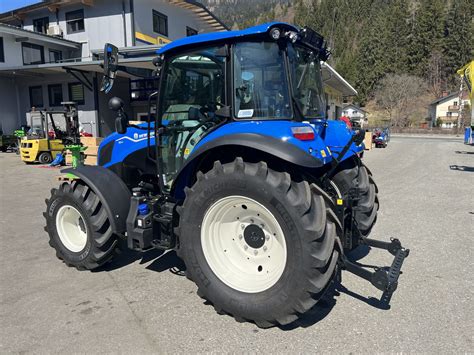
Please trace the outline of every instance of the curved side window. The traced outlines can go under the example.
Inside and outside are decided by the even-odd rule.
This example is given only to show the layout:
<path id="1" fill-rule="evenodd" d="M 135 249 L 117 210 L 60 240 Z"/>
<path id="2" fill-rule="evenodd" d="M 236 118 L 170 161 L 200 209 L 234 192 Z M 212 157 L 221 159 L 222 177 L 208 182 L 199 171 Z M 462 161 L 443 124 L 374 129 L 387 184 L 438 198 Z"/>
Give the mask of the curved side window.
<path id="1" fill-rule="evenodd" d="M 292 116 L 286 72 L 284 56 L 284 49 L 280 48 L 276 42 L 243 42 L 235 44 L 234 49 L 234 114 L 236 118 L 245 119 L 274 119 L 291 118 Z"/>

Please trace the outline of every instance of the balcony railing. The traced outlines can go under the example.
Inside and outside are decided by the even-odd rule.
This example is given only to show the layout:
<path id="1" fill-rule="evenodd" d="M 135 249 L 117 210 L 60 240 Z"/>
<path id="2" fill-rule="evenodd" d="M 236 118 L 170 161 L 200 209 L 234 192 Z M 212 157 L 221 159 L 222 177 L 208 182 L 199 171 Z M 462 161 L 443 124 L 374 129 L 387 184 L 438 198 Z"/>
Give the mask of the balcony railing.
<path id="1" fill-rule="evenodd" d="M 456 112 L 459 111 L 459 106 L 457 105 L 450 105 L 449 107 L 448 105 L 448 110 L 452 112 Z"/>

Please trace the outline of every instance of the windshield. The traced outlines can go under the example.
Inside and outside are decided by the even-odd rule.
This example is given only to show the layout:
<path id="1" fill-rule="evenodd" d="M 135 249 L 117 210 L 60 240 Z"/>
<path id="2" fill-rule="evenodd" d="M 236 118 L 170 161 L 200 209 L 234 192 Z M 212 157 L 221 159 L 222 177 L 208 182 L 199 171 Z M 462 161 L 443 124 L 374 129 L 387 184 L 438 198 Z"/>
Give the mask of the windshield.
<path id="1" fill-rule="evenodd" d="M 307 118 L 325 118 L 326 105 L 324 98 L 324 92 L 322 86 L 320 61 L 316 55 L 309 49 L 300 46 L 288 44 L 288 53 L 290 68 L 290 72 L 292 80 L 293 96 L 302 114 Z"/>
<path id="2" fill-rule="evenodd" d="M 269 118 L 271 119 L 288 118 L 292 116 L 289 94 L 288 82 L 285 69 L 284 50 L 275 42 L 244 42 L 235 44 L 234 51 L 234 85 L 235 117 L 242 119 Z"/>

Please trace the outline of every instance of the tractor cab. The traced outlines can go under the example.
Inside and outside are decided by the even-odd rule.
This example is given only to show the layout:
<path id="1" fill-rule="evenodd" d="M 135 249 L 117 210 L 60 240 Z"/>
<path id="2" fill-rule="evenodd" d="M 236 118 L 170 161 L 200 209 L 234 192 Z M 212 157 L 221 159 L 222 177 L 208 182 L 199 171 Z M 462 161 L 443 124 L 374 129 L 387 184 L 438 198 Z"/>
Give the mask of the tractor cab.
<path id="1" fill-rule="evenodd" d="M 329 54 L 324 39 L 308 27 L 301 30 L 286 24 L 272 25 L 262 25 L 249 36 L 233 36 L 228 33 L 219 33 L 178 40 L 160 49 L 154 63 L 157 67 L 153 74 L 159 79 L 159 90 L 150 96 L 150 111 L 148 117 L 152 117 L 151 107 L 156 106 L 156 120 L 140 127 L 131 125 L 130 133 L 149 136 L 146 155 L 148 163 L 157 162 L 147 166 L 142 160 L 140 167 L 142 171 L 151 171 L 155 164 L 160 172 L 162 190 L 168 192 L 172 190 L 177 177 L 192 153 L 196 152 L 210 132 L 227 123 L 249 123 L 248 127 L 257 130 L 256 122 L 260 122 L 270 129 L 278 125 L 294 131 L 297 137 L 314 137 L 314 128 L 302 123 L 311 121 L 323 133 L 322 123 L 325 118 L 326 103 L 322 85 L 320 62 L 326 60 Z M 106 92 L 110 91 L 116 71 L 120 70 L 117 47 L 106 43 L 104 59 L 104 77 L 101 89 Z M 118 134 L 124 134 L 129 123 L 121 106 L 113 103 L 109 106 L 118 112 L 116 126 Z M 116 166 L 111 156 L 107 159 L 101 158 L 99 153 L 99 165 Z M 324 159 L 329 153 L 317 149 L 313 156 Z M 103 147 L 121 137 L 111 135 L 103 143 Z M 161 140 L 160 144 L 154 145 L 155 134 Z M 132 144 L 122 143 L 128 148 Z M 118 102 L 116 98 L 110 101 Z"/>

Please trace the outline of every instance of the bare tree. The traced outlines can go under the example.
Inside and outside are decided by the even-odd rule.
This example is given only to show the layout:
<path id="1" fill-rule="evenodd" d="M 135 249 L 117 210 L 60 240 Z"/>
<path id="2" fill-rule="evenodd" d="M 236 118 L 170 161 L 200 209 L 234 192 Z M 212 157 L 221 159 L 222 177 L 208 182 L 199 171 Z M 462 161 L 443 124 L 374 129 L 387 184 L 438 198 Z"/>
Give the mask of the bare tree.
<path id="1" fill-rule="evenodd" d="M 396 74 L 388 74 L 382 79 L 381 79 L 375 93 L 375 98 L 377 105 L 385 111 L 392 125 L 400 127 L 404 127 L 408 125 L 412 109 L 417 107 L 416 103 L 421 96 L 426 95 L 427 89 L 427 85 L 421 78 L 405 74 L 398 75 Z"/>

